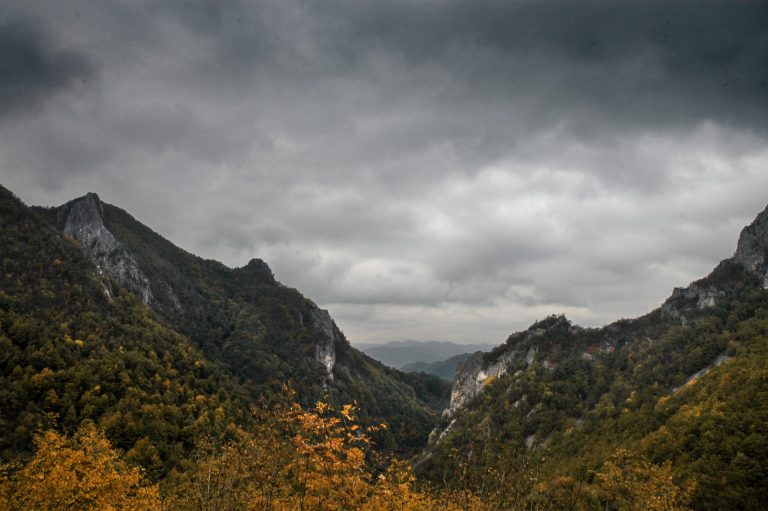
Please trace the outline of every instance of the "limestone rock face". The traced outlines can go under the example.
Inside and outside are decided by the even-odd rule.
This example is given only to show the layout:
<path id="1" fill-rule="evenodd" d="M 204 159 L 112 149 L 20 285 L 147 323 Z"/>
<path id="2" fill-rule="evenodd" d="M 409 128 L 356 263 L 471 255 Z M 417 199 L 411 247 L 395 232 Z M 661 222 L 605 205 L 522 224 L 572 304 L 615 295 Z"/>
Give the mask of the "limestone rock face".
<path id="1" fill-rule="evenodd" d="M 325 369 L 329 380 L 333 381 L 333 370 L 336 361 L 335 346 L 339 336 L 337 329 L 328 311 L 316 307 L 311 310 L 311 325 L 320 335 L 315 347 L 315 358 Z"/>
<path id="2" fill-rule="evenodd" d="M 482 352 L 477 352 L 465 361 L 459 364 L 451 394 L 450 407 L 443 413 L 450 417 L 474 397 L 481 393 L 486 383 L 492 378 L 497 378 L 507 372 L 517 353 L 513 351 L 502 354 L 497 360 L 489 364 L 484 363 Z"/>
<path id="3" fill-rule="evenodd" d="M 495 379 L 511 371 L 526 369 L 536 363 L 536 356 L 539 350 L 539 341 L 548 335 L 548 333 L 558 329 L 572 330 L 580 328 L 572 325 L 564 316 L 553 316 L 536 324 L 527 330 L 513 335 L 503 347 L 498 348 L 489 354 L 477 352 L 457 367 L 457 371 L 451 395 L 450 407 L 444 411 L 444 416 L 451 417 L 475 397 L 483 391 L 486 385 Z M 547 364 L 545 359 L 543 366 Z"/>
<path id="4" fill-rule="evenodd" d="M 114 236 L 104 225 L 103 206 L 98 196 L 94 193 L 89 193 L 83 197 L 74 200 L 61 207 L 57 213 L 57 224 L 62 227 L 63 233 L 79 241 L 95 260 L 99 272 L 110 276 L 138 295 L 145 304 L 152 305 L 153 299 L 149 281 L 139 268 L 134 258 L 124 250 Z"/>
<path id="5" fill-rule="evenodd" d="M 714 286 L 708 286 L 697 283 L 693 283 L 688 288 L 674 288 L 672 294 L 662 305 L 661 309 L 664 317 L 680 321 L 684 323 L 697 311 L 702 311 L 716 306 L 718 299 L 724 295 L 723 291 Z"/>

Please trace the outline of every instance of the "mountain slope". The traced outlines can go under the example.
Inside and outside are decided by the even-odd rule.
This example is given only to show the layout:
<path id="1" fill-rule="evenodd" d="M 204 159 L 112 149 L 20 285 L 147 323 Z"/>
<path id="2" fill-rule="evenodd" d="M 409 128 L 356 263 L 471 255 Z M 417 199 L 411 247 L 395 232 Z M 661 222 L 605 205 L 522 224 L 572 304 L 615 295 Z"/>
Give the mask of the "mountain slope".
<path id="1" fill-rule="evenodd" d="M 223 435 L 231 423 L 248 424 L 247 397 L 240 385 L 209 361 L 188 339 L 165 325 L 129 293 L 112 282 L 109 296 L 96 266 L 77 243 L 63 237 L 6 190 L 0 186 L 0 347 L 0 455 L 5 459 L 30 451 L 32 435 L 51 426 L 72 433 L 83 421 L 94 421 L 105 430 L 114 444 L 126 452 L 127 459 L 142 464 L 154 478 L 183 465 L 186 454 L 200 435 Z"/>
<path id="2" fill-rule="evenodd" d="M 301 402 L 310 403 L 323 397 L 337 403 L 356 402 L 362 419 L 371 423 L 387 422 L 390 427 L 377 438 L 380 444 L 408 453 L 420 447 L 437 418 L 436 410 L 447 402 L 448 388 L 441 380 L 426 375 L 405 377 L 403 373 L 385 367 L 352 348 L 329 314 L 296 291 L 277 282 L 267 264 L 255 258 L 244 267 L 231 269 L 215 261 L 201 259 L 175 246 L 119 208 L 102 202 L 95 194 L 89 194 L 56 208 L 37 208 L 37 212 L 63 234 L 78 241 L 94 260 L 107 288 L 111 279 L 130 290 L 174 329 L 189 338 L 208 360 L 241 385 L 252 399 L 262 396 L 279 398 L 283 392 L 282 384 L 290 382 Z"/>
<path id="3" fill-rule="evenodd" d="M 768 428 L 768 312 L 766 285 L 768 245 L 768 208 L 742 232 L 735 256 L 722 262 L 709 276 L 675 292 L 660 308 L 636 320 L 623 320 L 599 329 L 581 329 L 560 316 L 550 317 L 509 338 L 505 344 L 488 353 L 475 355 L 459 366 L 450 405 L 420 464 L 420 473 L 435 480 L 451 479 L 456 486 L 491 487 L 502 473 L 505 479 L 519 481 L 523 491 L 517 498 L 534 500 L 536 494 L 553 498 L 568 488 L 569 501 L 601 507 L 595 472 L 621 448 L 661 465 L 669 460 L 678 484 L 696 483 L 693 504 L 696 509 L 759 509 L 768 499 Z M 482 474 L 495 473 L 493 481 Z"/>

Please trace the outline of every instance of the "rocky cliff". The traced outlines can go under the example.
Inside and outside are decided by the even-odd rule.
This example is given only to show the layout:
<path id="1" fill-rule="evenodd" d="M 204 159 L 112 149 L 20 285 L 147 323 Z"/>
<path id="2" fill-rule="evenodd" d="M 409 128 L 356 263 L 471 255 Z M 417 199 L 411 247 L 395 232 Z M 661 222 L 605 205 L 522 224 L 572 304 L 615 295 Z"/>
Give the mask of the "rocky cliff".
<path id="1" fill-rule="evenodd" d="M 56 223 L 63 233 L 78 241 L 88 252 L 94 260 L 101 275 L 108 275 L 139 296 L 144 304 L 154 305 L 152 292 L 149 281 L 139 268 L 137 262 L 121 245 L 107 228 L 104 223 L 104 211 L 102 202 L 95 193 L 89 193 L 83 197 L 69 202 L 56 210 Z M 109 291 L 109 280 L 104 280 L 105 290 Z"/>

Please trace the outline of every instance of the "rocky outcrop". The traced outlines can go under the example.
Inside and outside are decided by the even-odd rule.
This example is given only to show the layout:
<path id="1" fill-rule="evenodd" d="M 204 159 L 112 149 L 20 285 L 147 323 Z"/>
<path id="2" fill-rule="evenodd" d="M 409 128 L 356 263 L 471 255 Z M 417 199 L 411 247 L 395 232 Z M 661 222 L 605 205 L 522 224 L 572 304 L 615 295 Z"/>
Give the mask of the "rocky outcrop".
<path id="1" fill-rule="evenodd" d="M 745 277 L 752 278 L 749 274 L 757 276 L 764 287 L 768 288 L 768 207 L 751 224 L 742 230 L 734 256 L 723 261 L 708 277 L 683 288 L 675 288 L 672 294 L 661 307 L 662 317 L 685 323 L 703 315 L 727 300 L 729 287 L 736 281 Z M 535 362 L 541 339 L 552 329 L 575 328 L 563 316 L 553 316 L 534 325 L 527 331 L 512 335 L 505 345 L 487 354 L 479 352 L 458 366 L 449 408 L 443 413 L 450 418 L 482 391 L 489 381 L 504 374 L 531 366 Z M 606 346 L 592 346 L 581 354 L 584 360 L 594 360 L 595 353 L 614 348 L 610 343 Z M 542 355 L 540 362 L 541 368 L 554 369 L 554 364 Z"/>
<path id="2" fill-rule="evenodd" d="M 725 354 L 721 354 L 709 365 L 696 372 L 687 378 L 685 382 L 680 386 L 672 389 L 672 394 L 675 394 L 684 388 L 695 383 L 700 378 L 709 372 L 713 369 L 718 367 L 733 358 Z"/>
<path id="3" fill-rule="evenodd" d="M 698 312 L 715 307 L 719 298 L 723 297 L 725 293 L 721 290 L 714 286 L 709 286 L 697 283 L 693 283 L 688 288 L 674 288 L 672 294 L 662 305 L 661 309 L 663 317 L 679 321 L 685 323 Z"/>
<path id="4" fill-rule="evenodd" d="M 757 216 L 753 223 L 743 229 L 740 234 L 733 260 L 759 276 L 763 283 L 763 288 L 768 288 L 768 239 L 768 207 Z"/>
<path id="5" fill-rule="evenodd" d="M 153 296 L 149 281 L 139 268 L 134 258 L 124 250 L 114 236 L 105 226 L 103 206 L 98 196 L 94 193 L 89 193 L 83 197 L 74 200 L 60 207 L 57 212 L 57 224 L 64 234 L 78 241 L 93 258 L 101 275 L 112 277 L 126 287 L 137 294 L 146 305 L 153 305 Z M 109 290 L 107 282 L 104 289 Z"/>
<path id="6" fill-rule="evenodd" d="M 452 390 L 449 408 L 444 411 L 443 416 L 452 417 L 469 402 L 483 391 L 486 386 L 497 378 L 511 371 L 516 371 L 528 368 L 535 365 L 541 342 L 557 331 L 577 332 L 581 328 L 573 325 L 563 316 L 552 316 L 535 324 L 527 330 L 513 335 L 507 340 L 506 344 L 489 353 L 477 352 L 458 366 L 456 376 Z M 545 358 L 541 363 L 543 368 L 550 369 L 554 366 Z"/>
<path id="7" fill-rule="evenodd" d="M 337 329 L 328 311 L 315 306 L 310 311 L 310 321 L 311 325 L 319 334 L 315 347 L 315 355 L 316 361 L 324 367 L 329 381 L 333 381 L 333 370 L 336 362 L 335 345 L 338 339 Z"/>
<path id="8" fill-rule="evenodd" d="M 458 365 L 451 396 L 450 407 L 444 411 L 444 415 L 451 416 L 473 398 L 479 394 L 487 383 L 506 373 L 515 357 L 516 352 L 504 353 L 494 362 L 489 364 L 485 364 L 483 352 L 477 352 L 468 359 Z"/>

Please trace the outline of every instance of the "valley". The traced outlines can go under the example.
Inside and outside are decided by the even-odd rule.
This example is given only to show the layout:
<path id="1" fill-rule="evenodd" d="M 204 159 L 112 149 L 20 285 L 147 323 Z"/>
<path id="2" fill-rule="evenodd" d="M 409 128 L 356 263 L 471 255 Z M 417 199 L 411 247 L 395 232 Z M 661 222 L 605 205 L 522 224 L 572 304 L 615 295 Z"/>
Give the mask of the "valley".
<path id="1" fill-rule="evenodd" d="M 305 461 L 320 471 L 324 458 L 292 458 L 296 446 L 285 428 L 326 428 L 320 437 L 306 429 L 307 442 L 339 441 L 333 455 L 340 468 L 361 477 L 360 510 L 385 488 L 375 484 L 377 472 L 404 462 L 407 500 L 429 499 L 448 509 L 453 495 L 466 495 L 460 509 L 592 509 L 645 495 L 667 495 L 669 509 L 759 509 L 766 500 L 764 467 L 768 466 L 765 363 L 768 358 L 768 209 L 742 231 L 734 256 L 722 261 L 708 276 L 674 292 L 660 307 L 639 318 L 620 320 L 601 328 L 581 328 L 562 316 L 548 316 L 490 350 L 464 354 L 464 345 L 403 343 L 366 348 L 404 357 L 433 357 L 432 364 L 404 364 L 404 372 L 384 365 L 352 347 L 326 310 L 276 281 L 266 262 L 256 259 L 235 270 L 195 256 L 171 244 L 125 212 L 90 194 L 55 208 L 27 208 L 9 190 L 1 190 L 3 280 L 1 310 L 3 436 L 0 440 L 2 459 L 22 463 L 53 445 L 70 445 L 76 450 L 98 442 L 115 449 L 125 472 L 138 468 L 146 485 L 159 495 L 190 491 L 204 450 L 218 444 L 206 463 L 222 463 L 225 451 L 247 465 L 254 457 L 269 458 L 268 437 L 284 458 L 270 461 L 282 470 Z M 455 374 L 429 375 L 425 371 L 453 353 Z M 229 475 L 246 487 L 262 475 L 244 479 Z M 311 491 L 286 475 L 287 483 Z M 301 449 L 322 449 L 312 442 Z"/>

